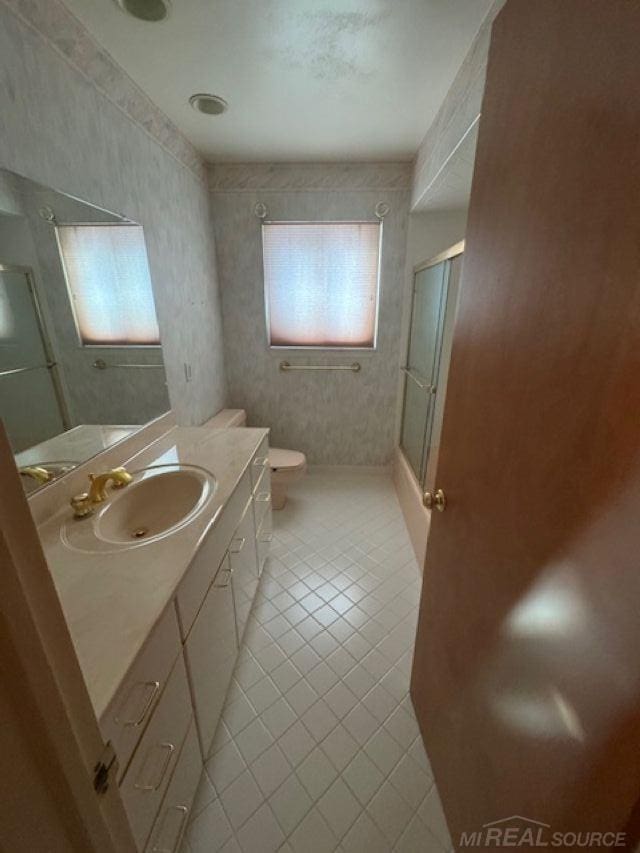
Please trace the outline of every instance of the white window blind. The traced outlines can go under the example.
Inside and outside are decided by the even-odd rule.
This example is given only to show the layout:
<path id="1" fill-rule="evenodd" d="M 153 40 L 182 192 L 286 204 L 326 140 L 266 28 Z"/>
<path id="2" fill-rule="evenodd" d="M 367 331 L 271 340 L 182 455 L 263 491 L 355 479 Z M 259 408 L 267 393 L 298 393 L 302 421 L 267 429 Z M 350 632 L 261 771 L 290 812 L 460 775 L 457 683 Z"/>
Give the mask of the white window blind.
<path id="1" fill-rule="evenodd" d="M 105 224 L 83 225 L 62 225 L 57 227 L 58 240 L 79 335 L 84 345 L 159 345 L 160 339 L 142 226 Z"/>
<path id="2" fill-rule="evenodd" d="M 269 340 L 271 346 L 371 348 L 375 346 L 381 225 L 377 222 L 319 222 L 315 223 L 276 222 L 263 224 L 263 252 Z"/>

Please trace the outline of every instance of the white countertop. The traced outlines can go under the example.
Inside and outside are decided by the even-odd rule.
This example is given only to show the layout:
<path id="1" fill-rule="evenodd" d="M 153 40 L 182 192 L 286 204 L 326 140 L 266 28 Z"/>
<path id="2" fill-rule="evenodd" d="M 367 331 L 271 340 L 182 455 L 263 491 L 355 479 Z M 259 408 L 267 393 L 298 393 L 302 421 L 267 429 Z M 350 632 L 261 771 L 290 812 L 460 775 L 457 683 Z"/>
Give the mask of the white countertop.
<path id="1" fill-rule="evenodd" d="M 200 466 L 215 476 L 218 485 L 199 514 L 183 527 L 161 539 L 116 552 L 87 553 L 70 549 L 63 542 L 61 531 L 72 512 L 67 502 L 50 518 L 39 527 L 39 534 L 61 602 L 96 715 L 101 717 L 148 636 L 172 598 L 204 536 L 216 523 L 222 510 L 268 430 L 255 428 L 222 429 L 174 427 L 157 441 L 122 463 L 133 470 L 152 465 L 181 463 Z M 87 519 L 76 523 L 92 523 Z"/>

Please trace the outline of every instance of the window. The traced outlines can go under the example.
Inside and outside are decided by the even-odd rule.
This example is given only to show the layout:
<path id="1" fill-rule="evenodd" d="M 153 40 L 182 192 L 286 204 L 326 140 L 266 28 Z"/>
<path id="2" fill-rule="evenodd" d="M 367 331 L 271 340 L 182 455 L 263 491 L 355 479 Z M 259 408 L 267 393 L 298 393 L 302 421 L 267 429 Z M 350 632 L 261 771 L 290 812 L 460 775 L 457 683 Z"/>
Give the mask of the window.
<path id="1" fill-rule="evenodd" d="M 377 222 L 274 222 L 263 224 L 263 244 L 265 288 L 269 342 L 271 347 L 374 348 L 376 335 L 381 224 Z"/>
<path id="2" fill-rule="evenodd" d="M 62 225 L 57 227 L 58 241 L 79 336 L 83 345 L 160 345 L 160 340 L 142 226 L 133 225 L 109 224 L 83 225 Z"/>

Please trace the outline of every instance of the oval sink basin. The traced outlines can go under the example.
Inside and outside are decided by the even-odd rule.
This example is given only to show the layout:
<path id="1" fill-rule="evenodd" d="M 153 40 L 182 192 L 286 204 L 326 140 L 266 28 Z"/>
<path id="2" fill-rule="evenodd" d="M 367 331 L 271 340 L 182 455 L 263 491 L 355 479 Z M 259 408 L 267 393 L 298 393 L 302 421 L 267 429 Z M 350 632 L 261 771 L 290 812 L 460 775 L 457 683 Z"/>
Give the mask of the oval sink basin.
<path id="1" fill-rule="evenodd" d="M 157 474 L 132 484 L 111 500 L 96 518 L 95 529 L 97 535 L 105 541 L 122 544 L 154 538 L 169 533 L 193 513 L 200 503 L 206 483 L 193 470 L 175 470 Z"/>
<path id="2" fill-rule="evenodd" d="M 199 513 L 215 489 L 216 479 L 208 472 L 195 466 L 163 465 L 132 472 L 134 482 L 119 490 L 110 490 L 108 502 L 102 505 L 91 518 L 79 520 L 71 519 L 65 523 L 62 535 L 64 543 L 74 549 L 92 552 L 125 549 L 146 544 L 177 531 Z"/>

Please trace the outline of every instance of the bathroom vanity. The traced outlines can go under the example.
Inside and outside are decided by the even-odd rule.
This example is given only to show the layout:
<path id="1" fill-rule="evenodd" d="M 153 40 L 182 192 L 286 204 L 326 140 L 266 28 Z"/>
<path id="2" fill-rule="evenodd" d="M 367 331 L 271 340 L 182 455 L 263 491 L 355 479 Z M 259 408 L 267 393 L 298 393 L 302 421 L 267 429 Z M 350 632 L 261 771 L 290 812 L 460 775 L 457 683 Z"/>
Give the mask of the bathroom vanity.
<path id="1" fill-rule="evenodd" d="M 127 459 L 127 441 L 118 446 L 122 463 L 134 477 L 128 488 L 110 492 L 109 502 L 92 517 L 75 520 L 67 501 L 39 524 L 40 535 L 106 747 L 102 770 L 105 784 L 118 784 L 136 843 L 140 851 L 172 851 L 178 848 L 201 773 L 217 727 L 271 538 L 270 472 L 267 429 L 218 429 L 173 427 Z M 201 488 L 189 513 L 176 523 L 170 508 L 189 498 L 184 483 L 193 481 Z M 147 537 L 127 536 L 127 524 L 138 525 L 142 516 L 158 524 Z M 182 472 L 178 478 L 167 477 L 167 472 Z"/>

